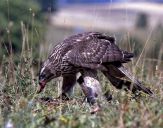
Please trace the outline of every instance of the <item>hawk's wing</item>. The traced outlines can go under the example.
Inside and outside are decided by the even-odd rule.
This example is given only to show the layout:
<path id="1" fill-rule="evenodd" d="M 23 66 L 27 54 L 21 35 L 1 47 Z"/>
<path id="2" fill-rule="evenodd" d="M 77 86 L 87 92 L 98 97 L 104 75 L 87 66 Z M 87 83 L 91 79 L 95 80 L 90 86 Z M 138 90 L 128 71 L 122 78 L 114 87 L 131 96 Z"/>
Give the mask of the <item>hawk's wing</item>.
<path id="1" fill-rule="evenodd" d="M 69 51 L 66 55 L 67 61 L 72 64 L 78 66 L 90 68 L 105 68 L 100 64 L 104 63 L 113 62 L 117 62 L 117 61 L 121 62 L 125 62 L 129 61 L 132 56 L 133 58 L 133 54 L 125 51 L 120 50 L 115 43 L 115 41 L 114 37 L 112 37 L 100 34 L 101 33 L 89 33 L 89 34 L 85 36 L 85 38 L 80 39 L 82 40 L 77 40 L 79 41 L 74 48 Z"/>

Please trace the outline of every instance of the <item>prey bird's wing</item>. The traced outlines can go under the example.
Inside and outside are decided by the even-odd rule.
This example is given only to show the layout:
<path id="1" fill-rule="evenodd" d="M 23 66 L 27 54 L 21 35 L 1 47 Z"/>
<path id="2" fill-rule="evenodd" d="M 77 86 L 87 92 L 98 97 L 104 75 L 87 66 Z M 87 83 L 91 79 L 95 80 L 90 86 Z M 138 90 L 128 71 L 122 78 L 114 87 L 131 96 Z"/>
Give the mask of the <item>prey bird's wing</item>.
<path id="1" fill-rule="evenodd" d="M 150 95 L 153 95 L 153 92 L 148 88 L 142 85 L 142 83 L 133 75 L 123 66 L 121 66 L 117 68 L 130 79 L 133 83 L 134 88 L 135 88 L 140 91 L 142 91 Z"/>
<path id="2" fill-rule="evenodd" d="M 146 87 L 126 68 L 121 64 L 119 63 L 118 65 L 116 62 L 116 65 L 111 64 L 109 65 L 105 65 L 105 67 L 109 70 L 107 71 L 102 71 L 105 76 L 109 79 L 113 86 L 114 86 L 118 89 L 120 89 L 124 86 L 125 86 L 130 90 L 133 92 L 138 91 L 136 90 L 142 91 L 150 95 L 154 94 L 153 93 L 150 89 Z"/>

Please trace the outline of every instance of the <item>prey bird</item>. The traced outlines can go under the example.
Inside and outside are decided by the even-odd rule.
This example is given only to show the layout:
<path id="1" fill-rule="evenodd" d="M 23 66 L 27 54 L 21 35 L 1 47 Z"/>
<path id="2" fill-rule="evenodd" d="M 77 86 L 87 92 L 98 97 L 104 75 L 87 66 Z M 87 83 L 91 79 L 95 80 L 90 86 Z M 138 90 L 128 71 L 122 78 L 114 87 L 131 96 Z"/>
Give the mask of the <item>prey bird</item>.
<path id="1" fill-rule="evenodd" d="M 115 37 L 109 36 L 103 33 L 95 32 L 86 32 L 84 33 L 78 34 L 71 36 L 64 40 L 53 48 L 50 54 L 41 67 L 39 74 L 39 86 L 38 93 L 40 93 L 44 88 L 47 82 L 48 82 L 54 78 L 62 76 L 63 78 L 62 92 L 61 96 L 67 99 L 72 93 L 72 90 L 76 82 L 77 81 L 81 87 L 87 99 L 90 104 L 95 104 L 99 94 L 100 86 L 99 80 L 97 76 L 97 71 L 101 71 L 108 79 L 111 83 L 114 86 L 118 89 L 122 89 L 124 86 L 133 92 L 137 91 L 141 91 L 150 95 L 153 95 L 152 91 L 148 88 L 142 85 L 140 81 L 131 74 L 122 64 L 129 62 L 134 55 L 131 53 L 120 49 L 116 44 Z M 81 75 L 77 80 L 76 74 L 80 71 Z"/>

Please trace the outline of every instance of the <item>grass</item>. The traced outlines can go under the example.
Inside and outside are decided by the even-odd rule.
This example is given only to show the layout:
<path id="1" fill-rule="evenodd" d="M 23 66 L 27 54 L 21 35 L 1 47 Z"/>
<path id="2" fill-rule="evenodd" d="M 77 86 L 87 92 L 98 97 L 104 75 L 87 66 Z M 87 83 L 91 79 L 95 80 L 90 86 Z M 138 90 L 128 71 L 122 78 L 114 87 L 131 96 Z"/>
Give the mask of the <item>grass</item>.
<path id="1" fill-rule="evenodd" d="M 115 127 L 122 128 L 129 127 L 135 128 L 139 127 L 144 128 L 163 128 L 163 87 L 162 72 L 158 69 L 152 71 L 152 75 L 150 69 L 145 65 L 149 65 L 149 61 L 146 60 L 139 62 L 139 67 L 135 66 L 137 62 L 130 63 L 130 68 L 139 78 L 144 84 L 146 86 L 150 87 L 154 94 L 154 98 L 142 93 L 136 96 L 128 92 L 122 90 L 118 90 L 111 86 L 104 76 L 100 74 L 101 84 L 103 91 L 109 90 L 112 95 L 113 95 L 113 99 L 109 102 L 105 100 L 98 101 L 103 109 L 94 115 L 90 114 L 90 106 L 85 102 L 83 102 L 84 95 L 82 94 L 81 90 L 77 84 L 74 90 L 74 97 L 71 101 L 62 102 L 57 105 L 38 101 L 42 97 L 49 97 L 54 98 L 58 96 L 60 92 L 61 84 L 61 79 L 48 83 L 44 92 L 38 95 L 35 93 L 38 85 L 37 76 L 34 69 L 32 65 L 32 55 L 30 47 L 24 47 L 29 45 L 25 37 L 22 45 L 22 52 L 19 58 L 21 58 L 16 66 L 13 61 L 12 54 L 8 57 L 4 56 L 1 64 L 0 71 L 0 126 L 7 128 L 22 128 L 48 127 L 73 128 L 106 128 L 110 127 L 115 128 Z M 163 61 L 160 60 L 153 60 L 159 63 Z M 141 57 L 146 53 L 142 52 Z M 28 36 L 23 33 L 24 37 Z"/>
<path id="2" fill-rule="evenodd" d="M 157 76 L 149 85 L 145 85 L 151 87 L 155 94 L 155 97 L 150 97 L 144 94 L 135 97 L 135 96 L 128 92 L 122 91 L 117 90 L 109 86 L 108 87 L 113 95 L 113 100 L 110 102 L 104 101 L 99 101 L 102 107 L 102 110 L 96 114 L 92 115 L 90 113 L 90 107 L 86 102 L 82 103 L 83 97 L 77 86 L 75 89 L 75 95 L 73 100 L 56 105 L 50 104 L 42 103 L 37 100 L 40 97 L 57 97 L 58 93 L 58 89 L 54 87 L 53 88 L 54 84 L 50 83 L 42 94 L 38 95 L 35 94 L 37 83 L 33 86 L 28 70 L 26 70 L 28 73 L 21 77 L 16 77 L 17 84 L 10 84 L 5 81 L 1 93 L 1 112 L 0 121 L 2 127 L 11 124 L 15 127 L 57 127 L 75 127 L 87 127 L 91 128 L 96 127 L 101 127 L 105 128 L 110 127 L 145 127 L 163 127 L 163 97 L 162 93 L 163 91 L 163 87 L 159 84 L 154 84 L 158 82 Z M 103 79 L 103 90 L 106 83 L 108 82 Z"/>

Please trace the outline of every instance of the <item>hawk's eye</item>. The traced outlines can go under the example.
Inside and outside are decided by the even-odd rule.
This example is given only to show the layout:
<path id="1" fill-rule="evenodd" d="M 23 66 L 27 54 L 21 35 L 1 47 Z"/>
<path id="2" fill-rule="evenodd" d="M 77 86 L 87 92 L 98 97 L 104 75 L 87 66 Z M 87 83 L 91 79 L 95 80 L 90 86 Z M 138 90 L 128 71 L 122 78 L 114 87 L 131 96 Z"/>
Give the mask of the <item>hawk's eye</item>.
<path id="1" fill-rule="evenodd" d="M 45 79 L 46 75 L 47 74 L 42 73 L 39 77 L 40 81 L 42 79 Z"/>

